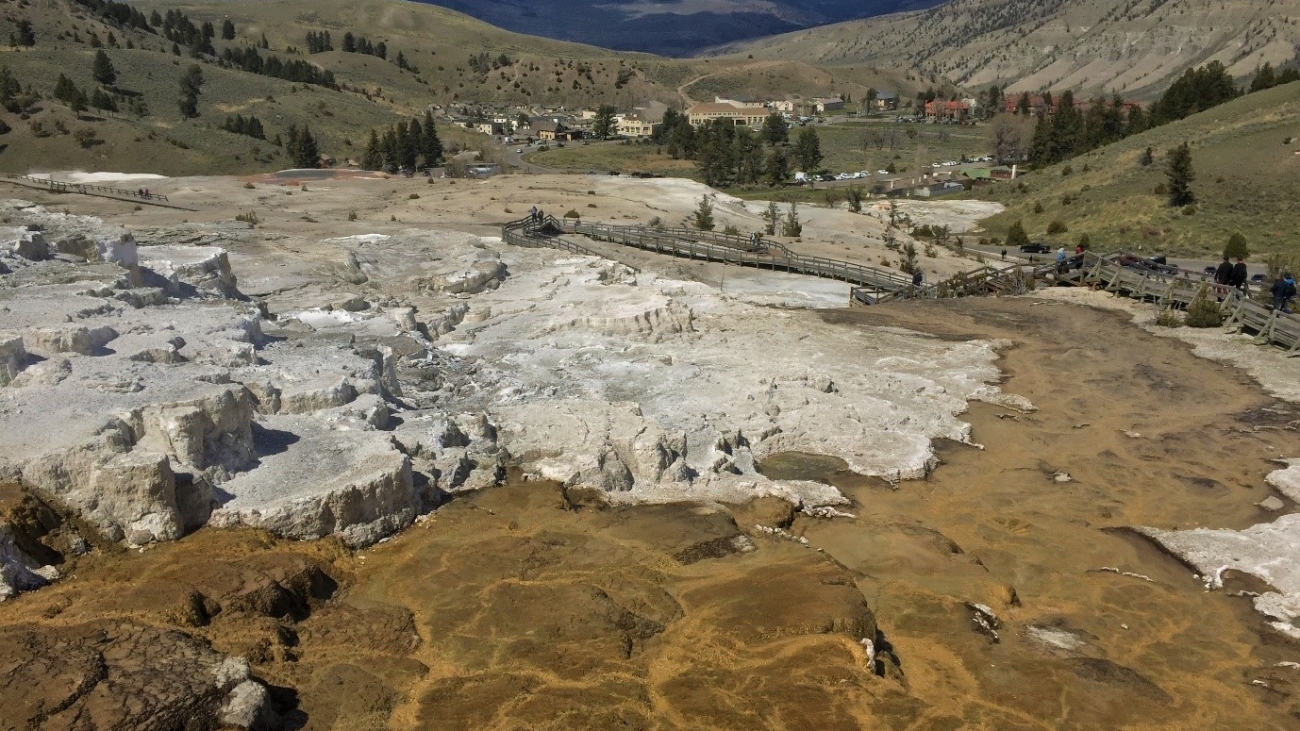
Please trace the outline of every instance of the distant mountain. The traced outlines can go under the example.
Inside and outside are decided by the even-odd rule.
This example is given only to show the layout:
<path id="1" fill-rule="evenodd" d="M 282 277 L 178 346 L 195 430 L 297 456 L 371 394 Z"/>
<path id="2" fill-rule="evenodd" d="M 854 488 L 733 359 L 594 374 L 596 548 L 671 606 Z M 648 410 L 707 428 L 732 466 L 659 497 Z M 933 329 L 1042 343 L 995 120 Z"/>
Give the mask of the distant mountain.
<path id="1" fill-rule="evenodd" d="M 1131 98 L 1154 97 L 1187 68 L 1218 59 L 1239 79 L 1266 61 L 1276 66 L 1295 59 L 1300 38 L 1300 0 L 952 0 L 931 9 L 851 22 L 732 45 L 712 53 L 801 61 L 824 65 L 866 64 L 881 68 L 916 68 L 926 76 L 970 87 L 1009 83 L 1010 90 L 1069 89 L 1118 93 Z"/>
<path id="2" fill-rule="evenodd" d="M 689 56 L 711 47 L 740 40 L 758 38 L 836 22 L 931 6 L 941 0 L 418 0 L 452 9 L 511 31 L 627 51 L 638 51 L 671 56 Z"/>

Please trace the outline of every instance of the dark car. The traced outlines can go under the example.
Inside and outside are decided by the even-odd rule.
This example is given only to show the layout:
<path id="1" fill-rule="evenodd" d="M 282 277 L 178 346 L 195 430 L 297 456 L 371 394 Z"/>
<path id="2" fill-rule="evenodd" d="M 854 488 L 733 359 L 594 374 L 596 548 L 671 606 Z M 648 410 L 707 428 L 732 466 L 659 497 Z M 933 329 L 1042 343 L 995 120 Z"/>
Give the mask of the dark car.
<path id="1" fill-rule="evenodd" d="M 1261 273 L 1257 273 L 1250 277 L 1250 282 L 1257 284 L 1263 284 L 1266 280 L 1265 275 Z"/>
<path id="2" fill-rule="evenodd" d="M 1037 254 L 1041 254 L 1050 253 L 1051 249 L 1048 245 L 1041 243 L 1031 243 L 1020 246 L 1020 253 Z"/>
<path id="3" fill-rule="evenodd" d="M 1122 266 L 1164 274 L 1177 274 L 1177 268 L 1166 264 L 1162 262 L 1163 256 L 1150 259 L 1143 258 L 1128 254 L 1124 254 L 1119 257 L 1117 262 Z"/>

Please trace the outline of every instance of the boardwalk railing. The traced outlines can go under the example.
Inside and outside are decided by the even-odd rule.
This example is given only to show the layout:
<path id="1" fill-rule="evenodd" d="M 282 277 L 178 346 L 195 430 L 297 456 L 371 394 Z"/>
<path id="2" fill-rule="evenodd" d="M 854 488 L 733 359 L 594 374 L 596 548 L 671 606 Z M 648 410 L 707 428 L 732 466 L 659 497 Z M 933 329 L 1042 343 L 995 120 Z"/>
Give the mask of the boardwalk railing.
<path id="1" fill-rule="evenodd" d="M 1249 285 L 1241 289 L 1213 282 L 1205 273 L 1165 266 L 1161 271 L 1122 265 L 1123 251 L 1101 256 L 1085 252 L 1083 267 L 1061 272 L 1054 265 L 1036 268 L 1035 275 L 1042 279 L 1059 283 L 1100 287 L 1110 292 L 1153 303 L 1161 307 L 1185 309 L 1203 292 L 1216 302 L 1225 319 L 1225 325 L 1239 332 L 1248 331 L 1254 333 L 1259 340 L 1279 345 L 1293 355 L 1300 355 L 1300 318 L 1274 309 L 1253 299 Z"/>
<path id="2" fill-rule="evenodd" d="M 75 193 L 104 195 L 148 201 L 155 201 L 168 202 L 167 196 L 155 193 L 145 194 L 138 190 L 128 190 L 96 185 L 65 182 L 31 176 L 7 173 L 0 173 L 0 178 L 47 188 L 50 192 L 61 193 Z"/>
<path id="3" fill-rule="evenodd" d="M 850 304 L 868 305 L 895 299 L 936 298 L 1023 291 L 1023 279 L 1016 267 L 1000 270 L 989 267 L 934 284 L 913 285 L 911 277 L 900 272 L 822 257 L 798 254 L 779 242 L 769 242 L 759 238 L 681 228 L 658 228 L 591 223 L 570 219 L 562 220 L 549 216 L 541 221 L 522 219 L 503 226 L 503 239 L 521 246 L 548 246 L 586 254 L 599 254 L 572 240 L 572 236 L 580 235 L 652 252 L 697 260 L 809 275 L 851 283 Z"/>

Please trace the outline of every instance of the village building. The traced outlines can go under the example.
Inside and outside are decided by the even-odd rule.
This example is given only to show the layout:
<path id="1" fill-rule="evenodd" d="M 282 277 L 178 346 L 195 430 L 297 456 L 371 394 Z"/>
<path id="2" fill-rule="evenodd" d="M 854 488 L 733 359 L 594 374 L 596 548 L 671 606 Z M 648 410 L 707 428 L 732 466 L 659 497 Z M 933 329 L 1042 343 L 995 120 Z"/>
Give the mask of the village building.
<path id="1" fill-rule="evenodd" d="M 933 100 L 924 104 L 924 116 L 928 119 L 936 121 L 955 121 L 959 122 L 967 120 L 972 115 L 972 107 L 967 100 Z"/>
<path id="2" fill-rule="evenodd" d="M 769 113 L 766 107 L 760 105 L 754 106 L 745 106 L 729 103 L 715 103 L 696 104 L 689 108 L 686 113 L 690 124 L 698 126 L 710 123 L 717 119 L 727 120 L 736 126 L 761 126 Z"/>
<path id="3" fill-rule="evenodd" d="M 833 111 L 838 111 L 844 109 L 845 103 L 843 99 L 839 97 L 820 97 L 812 100 L 812 105 L 817 113 L 822 114 Z"/>
<path id="4" fill-rule="evenodd" d="M 877 91 L 875 97 L 869 101 L 867 112 L 882 112 L 893 111 L 898 108 L 898 96 L 894 92 L 884 91 Z"/>
<path id="5" fill-rule="evenodd" d="M 632 139 L 646 138 L 652 136 L 659 124 L 643 118 L 636 112 L 628 115 L 616 115 L 616 134 Z"/>

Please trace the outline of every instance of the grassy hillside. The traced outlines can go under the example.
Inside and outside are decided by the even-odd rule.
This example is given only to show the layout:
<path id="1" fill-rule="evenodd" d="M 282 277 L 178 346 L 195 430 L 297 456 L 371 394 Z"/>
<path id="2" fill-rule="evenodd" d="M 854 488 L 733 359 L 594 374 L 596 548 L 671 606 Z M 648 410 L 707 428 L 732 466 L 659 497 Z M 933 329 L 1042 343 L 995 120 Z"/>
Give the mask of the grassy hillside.
<path id="1" fill-rule="evenodd" d="M 1295 204 L 1300 194 L 1300 82 L 1245 96 L 1213 109 L 1127 139 L 1078 158 L 1020 177 L 1024 192 L 1015 184 L 1002 184 L 985 195 L 1008 205 L 1008 211 L 985 222 L 991 233 L 1002 237 L 1012 222 L 1022 219 L 1032 238 L 1072 244 L 1083 232 L 1100 249 L 1127 248 L 1153 253 L 1216 254 L 1234 231 L 1246 236 L 1253 251 L 1297 250 L 1300 239 L 1300 215 Z M 1156 192 L 1166 182 L 1165 151 L 1184 141 L 1190 142 L 1197 179 L 1191 187 L 1199 200 L 1190 212 L 1167 206 L 1167 196 Z M 1069 232 L 1049 238 L 1045 233 L 1052 220 L 1065 223 Z M 1144 167 L 1140 161 L 1147 147 L 1154 148 L 1154 164 Z"/>
<path id="2" fill-rule="evenodd" d="M 1236 76 L 1245 77 L 1266 60 L 1276 65 L 1293 60 L 1300 37 L 1300 0 L 1180 0 L 1176 2 L 1127 0 L 951 0 L 932 9 L 834 25 L 725 47 L 716 53 L 759 59 L 801 60 L 821 65 L 865 64 L 885 68 L 917 68 L 923 75 L 973 88 L 1008 83 L 1012 92 L 1038 89 L 1118 92 L 1129 98 L 1154 97 L 1185 69 L 1218 59 Z"/>

